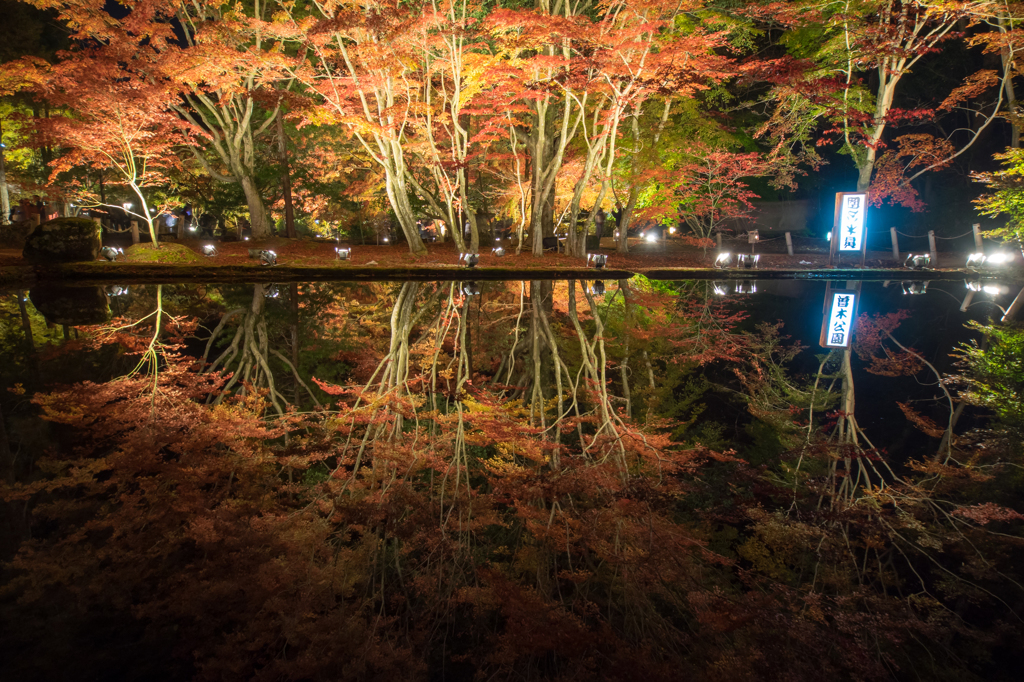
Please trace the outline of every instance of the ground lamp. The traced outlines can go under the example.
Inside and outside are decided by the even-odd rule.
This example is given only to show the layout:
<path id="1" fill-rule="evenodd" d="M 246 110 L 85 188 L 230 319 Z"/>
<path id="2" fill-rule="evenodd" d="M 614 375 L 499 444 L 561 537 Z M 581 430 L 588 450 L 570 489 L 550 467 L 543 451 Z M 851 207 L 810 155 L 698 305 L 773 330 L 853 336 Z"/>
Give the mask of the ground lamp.
<path id="1" fill-rule="evenodd" d="M 215 246 L 211 244 L 206 244 L 201 247 L 202 253 L 206 256 L 210 257 L 217 256 L 218 252 Z"/>
<path id="2" fill-rule="evenodd" d="M 481 294 L 481 288 L 479 283 L 475 281 L 471 281 L 463 283 L 463 293 L 468 296 L 475 296 Z"/>
<path id="3" fill-rule="evenodd" d="M 645 241 L 651 243 L 655 243 L 658 239 L 658 235 L 657 231 L 652 229 L 652 230 L 648 231 L 644 236 Z"/>
<path id="4" fill-rule="evenodd" d="M 587 265 L 593 264 L 594 268 L 598 270 L 601 270 L 605 268 L 607 261 L 607 254 L 599 254 L 593 253 L 587 255 Z"/>
<path id="5" fill-rule="evenodd" d="M 124 202 L 123 201 L 122 206 L 126 211 L 132 208 L 133 205 L 132 202 Z"/>
<path id="6" fill-rule="evenodd" d="M 904 295 L 919 295 L 927 293 L 928 281 L 903 281 L 901 284 L 902 290 Z"/>
<path id="7" fill-rule="evenodd" d="M 587 290 L 591 295 L 598 296 L 604 296 L 606 293 L 606 288 L 604 282 L 597 280 L 588 285 Z"/>
<path id="8" fill-rule="evenodd" d="M 968 258 L 966 266 L 968 270 L 977 271 L 1002 267 L 1006 265 L 1012 261 L 1012 255 L 1002 252 L 998 252 L 987 256 L 983 253 L 972 253 Z"/>
<path id="9" fill-rule="evenodd" d="M 760 254 L 736 254 L 736 267 L 743 269 L 758 269 Z"/>
<path id="10" fill-rule="evenodd" d="M 909 254 L 903 266 L 912 270 L 918 270 L 929 269 L 931 265 L 931 258 L 930 254 Z"/>
<path id="11" fill-rule="evenodd" d="M 115 261 L 118 256 L 124 257 L 123 250 L 117 247 L 111 247 L 107 246 L 100 249 L 100 253 L 101 257 L 110 262 Z"/>
<path id="12" fill-rule="evenodd" d="M 351 254 L 351 247 L 335 247 L 336 255 L 337 260 L 350 260 Z"/>
<path id="13" fill-rule="evenodd" d="M 269 250 L 265 250 L 260 252 L 260 261 L 261 265 L 268 266 L 273 266 L 277 264 L 276 261 L 277 255 L 275 251 Z"/>
<path id="14" fill-rule="evenodd" d="M 461 253 L 459 257 L 460 262 L 464 262 L 467 268 L 473 268 L 477 266 L 479 262 L 479 254 L 471 253 Z"/>
<path id="15" fill-rule="evenodd" d="M 731 262 L 732 258 L 732 254 L 728 252 L 721 252 L 716 258 L 714 262 L 714 267 L 717 269 L 724 269 L 728 268 Z"/>
<path id="16" fill-rule="evenodd" d="M 505 251 L 503 247 L 498 246 L 492 249 L 492 254 L 497 257 L 502 257 L 505 255 Z"/>

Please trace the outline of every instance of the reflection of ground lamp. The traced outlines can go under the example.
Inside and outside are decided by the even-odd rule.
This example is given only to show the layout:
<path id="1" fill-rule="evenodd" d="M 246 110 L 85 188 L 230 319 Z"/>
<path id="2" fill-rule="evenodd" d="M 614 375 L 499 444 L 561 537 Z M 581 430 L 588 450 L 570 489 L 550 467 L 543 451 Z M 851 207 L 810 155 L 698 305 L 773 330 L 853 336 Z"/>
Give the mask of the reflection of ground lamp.
<path id="1" fill-rule="evenodd" d="M 464 262 L 467 268 L 473 268 L 477 266 L 479 262 L 479 254 L 471 253 L 461 253 L 459 258 L 460 262 Z"/>
<path id="2" fill-rule="evenodd" d="M 600 270 L 605 268 L 607 261 L 607 254 L 587 254 L 587 262 L 588 266 L 592 263 L 595 269 Z"/>
<path id="3" fill-rule="evenodd" d="M 606 288 L 604 282 L 599 280 L 596 280 L 588 285 L 587 290 L 591 295 L 598 296 L 604 296 L 606 292 Z"/>
<path id="4" fill-rule="evenodd" d="M 470 281 L 463 284 L 463 293 L 468 296 L 476 296 L 481 294 L 481 288 L 479 283 L 475 281 Z"/>
<path id="5" fill-rule="evenodd" d="M 903 295 L 921 295 L 926 293 L 929 282 L 927 281 L 903 281 L 901 284 Z"/>
<path id="6" fill-rule="evenodd" d="M 129 291 L 129 287 L 126 285 L 107 285 L 104 289 L 105 294 L 109 297 L 119 297 L 128 295 Z"/>
<path id="7" fill-rule="evenodd" d="M 839 264 L 844 253 L 852 254 L 860 252 L 862 268 L 865 264 L 866 252 L 866 217 L 868 196 L 866 192 L 836 193 L 835 214 L 833 227 L 829 237 L 830 248 L 829 259 L 829 265 Z"/>
<path id="8" fill-rule="evenodd" d="M 966 312 L 970 306 L 975 304 L 973 301 L 975 294 L 980 293 L 988 294 L 994 298 L 1009 293 L 1009 288 L 1005 285 L 996 282 L 979 279 L 964 280 L 964 282 L 967 292 L 960 308 L 960 312 Z M 989 303 L 998 307 L 1004 313 L 1003 322 L 1008 318 L 1008 310 L 1003 308 L 993 301 L 979 301 L 976 303 Z M 1010 307 L 1012 308 L 1021 297 L 1018 296 Z"/>
<path id="9" fill-rule="evenodd" d="M 965 286 L 968 291 L 977 293 L 980 292 L 995 296 L 1003 295 L 1009 293 L 1009 288 L 1005 285 L 997 283 L 987 283 L 981 280 L 965 280 Z"/>
<path id="10" fill-rule="evenodd" d="M 741 280 L 735 282 L 732 286 L 732 294 L 753 294 L 757 293 L 757 286 L 755 280 Z M 722 296 L 726 296 L 730 294 L 730 283 L 721 281 L 714 281 L 712 284 L 712 290 L 715 295 Z"/>
<path id="11" fill-rule="evenodd" d="M 336 255 L 337 260 L 350 260 L 351 252 L 351 248 L 347 247 L 335 247 Z"/>
<path id="12" fill-rule="evenodd" d="M 859 291 L 851 289 L 832 289 L 830 284 L 826 289 L 823 322 L 819 342 L 823 348 L 832 349 L 849 349 L 852 337 L 852 331 L 859 301 Z"/>

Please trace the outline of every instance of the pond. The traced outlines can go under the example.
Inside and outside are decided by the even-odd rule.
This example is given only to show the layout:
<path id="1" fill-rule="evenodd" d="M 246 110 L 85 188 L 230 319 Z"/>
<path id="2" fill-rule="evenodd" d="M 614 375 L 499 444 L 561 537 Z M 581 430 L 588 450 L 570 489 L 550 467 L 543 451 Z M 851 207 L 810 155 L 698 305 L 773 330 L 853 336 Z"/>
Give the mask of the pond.
<path id="1" fill-rule="evenodd" d="M 659 281 L 634 276 L 631 280 L 44 286 L 3 295 L 0 310 L 0 450 L 5 478 L 0 617 L 22 625 L 0 647 L 19 679 L 64 679 L 70 659 L 80 677 L 170 679 L 475 679 L 487 677 L 630 679 L 676 679 L 680 672 L 733 679 L 817 679 L 827 674 L 880 679 L 905 668 L 935 679 L 952 673 L 998 679 L 1020 661 L 1022 517 L 1018 373 L 992 380 L 994 363 L 1013 368 L 1020 341 L 1000 320 L 1021 287 L 1013 282 L 737 280 Z M 824 322 L 836 290 L 856 297 L 851 349 L 822 347 Z M 843 650 L 821 651 L 814 642 L 847 637 Z"/>

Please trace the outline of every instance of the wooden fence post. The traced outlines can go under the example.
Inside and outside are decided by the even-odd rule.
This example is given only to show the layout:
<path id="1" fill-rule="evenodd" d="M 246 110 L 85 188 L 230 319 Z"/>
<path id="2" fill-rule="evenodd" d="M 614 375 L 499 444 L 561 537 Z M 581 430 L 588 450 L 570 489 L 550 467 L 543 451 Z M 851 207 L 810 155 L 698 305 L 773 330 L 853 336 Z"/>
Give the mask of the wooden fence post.
<path id="1" fill-rule="evenodd" d="M 131 228 L 132 240 L 133 244 L 137 244 L 140 242 L 139 229 L 138 221 L 132 219 L 131 223 Z"/>
<path id="2" fill-rule="evenodd" d="M 938 262 L 936 242 L 934 230 L 928 230 L 929 249 L 931 260 L 931 268 L 938 268 Z"/>
<path id="3" fill-rule="evenodd" d="M 794 255 L 792 238 L 791 233 L 787 231 L 785 234 L 785 238 L 787 247 L 787 251 L 789 256 L 793 256 Z"/>
<path id="4" fill-rule="evenodd" d="M 890 230 L 892 246 L 893 257 L 898 263 L 900 259 L 900 253 L 898 243 L 897 231 L 895 227 L 891 227 Z"/>
<path id="5" fill-rule="evenodd" d="M 983 243 L 982 238 L 980 232 L 980 224 L 976 223 L 972 225 L 972 229 L 973 233 L 976 250 L 978 252 L 983 252 Z"/>

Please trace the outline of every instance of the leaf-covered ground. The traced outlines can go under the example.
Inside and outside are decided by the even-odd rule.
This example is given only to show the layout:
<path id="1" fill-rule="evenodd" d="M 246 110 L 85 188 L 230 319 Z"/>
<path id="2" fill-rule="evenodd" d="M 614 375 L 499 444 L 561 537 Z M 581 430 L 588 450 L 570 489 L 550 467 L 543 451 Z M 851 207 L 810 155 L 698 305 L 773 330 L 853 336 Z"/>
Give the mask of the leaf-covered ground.
<path id="1" fill-rule="evenodd" d="M 125 247 L 128 262 L 154 262 L 208 267 L 222 265 L 260 267 L 258 260 L 249 256 L 249 249 L 270 249 L 277 254 L 278 265 L 317 267 L 359 268 L 366 267 L 439 269 L 449 267 L 460 270 L 459 252 L 453 243 L 430 244 L 426 256 L 414 256 L 405 245 L 353 245 L 350 261 L 338 261 L 335 256 L 335 242 L 321 240 L 272 238 L 260 242 L 249 241 L 185 240 L 180 243 L 173 240 L 162 241 L 159 256 L 149 257 L 151 249 L 148 243 L 134 246 L 113 241 L 109 244 Z M 619 254 L 612 239 L 604 239 L 601 252 L 608 256 L 607 269 L 637 272 L 669 268 L 711 268 L 718 251 L 714 248 L 705 250 L 687 245 L 678 240 L 657 244 L 644 243 L 639 240 L 630 240 L 630 254 Z M 490 248 L 481 248 L 479 267 L 496 267 L 525 272 L 587 267 L 583 259 L 551 251 L 538 258 L 526 251 L 517 256 L 512 250 L 502 257 L 494 256 Z M 760 269 L 811 270 L 828 267 L 828 257 L 822 242 L 811 246 L 812 252 L 801 252 L 799 246 L 792 257 L 784 253 L 765 253 L 766 248 L 760 248 Z M 898 267 L 903 263 L 894 260 L 890 252 L 870 252 L 866 263 L 867 267 Z M 27 265 L 17 248 L 0 249 L 0 267 Z M 939 253 L 940 268 L 962 268 L 966 255 L 958 253 Z M 203 256 L 201 248 L 208 243 L 215 246 L 217 255 Z M 735 252 L 749 253 L 749 245 L 726 247 Z M 857 265 L 859 259 L 844 257 L 843 266 Z M 185 248 L 195 257 L 184 255 Z"/>

